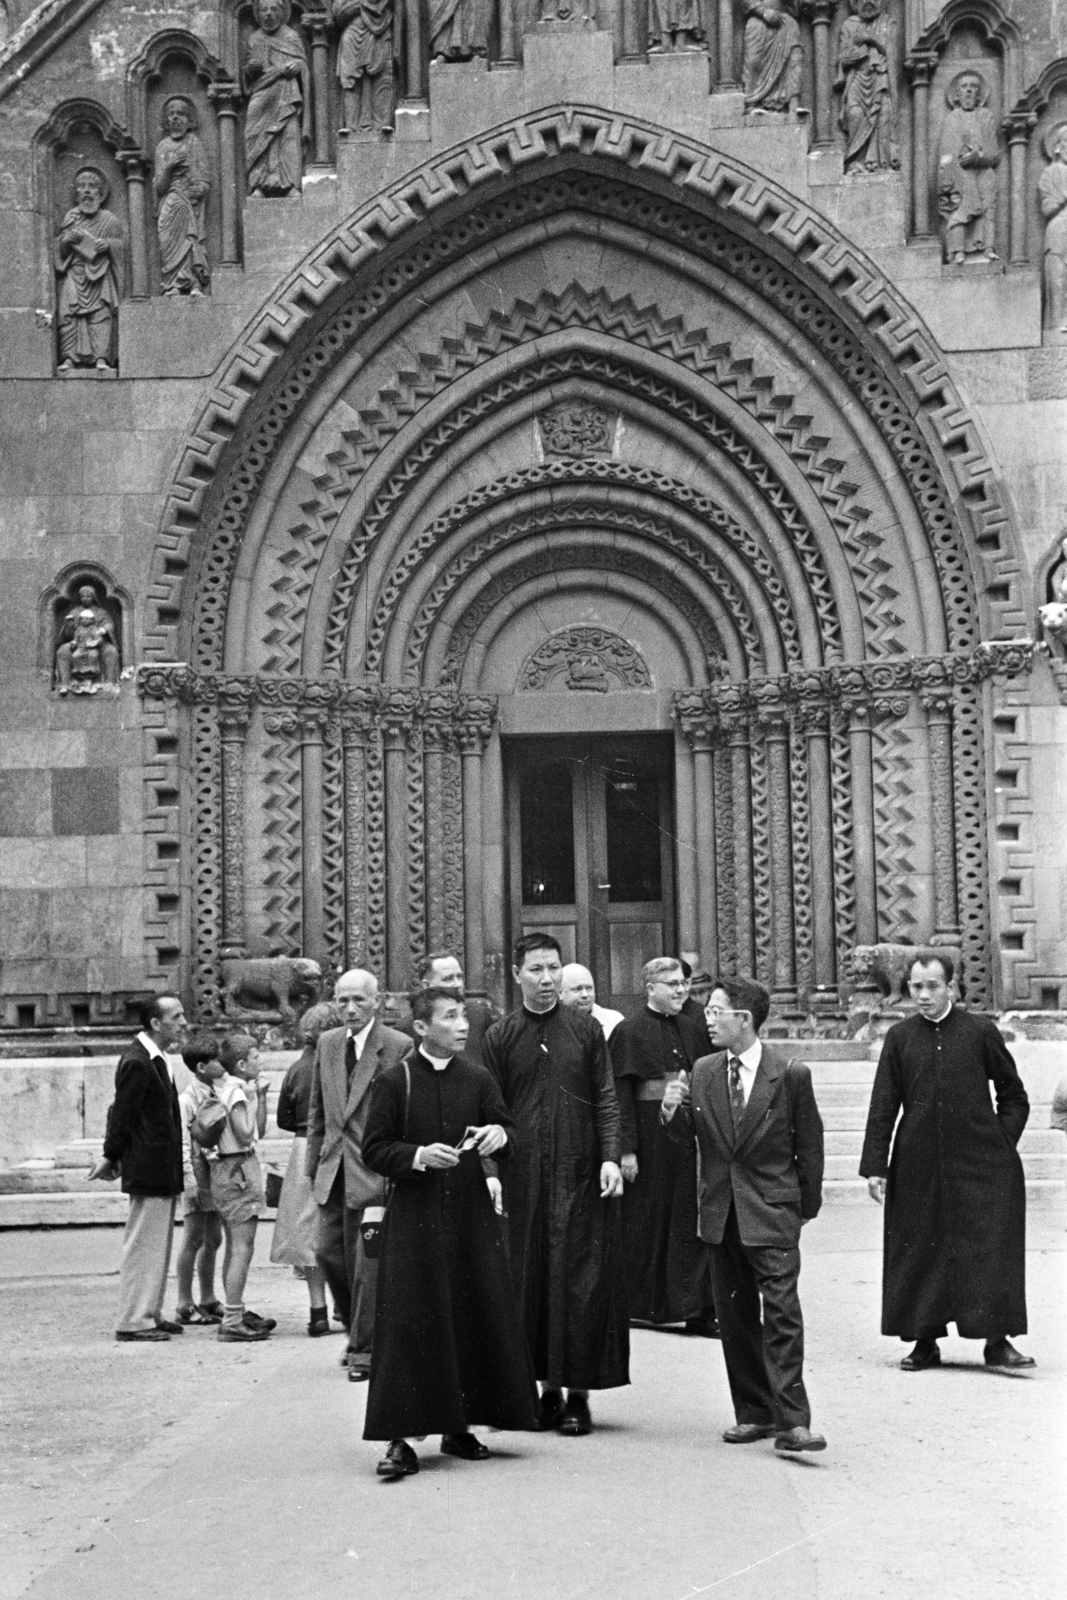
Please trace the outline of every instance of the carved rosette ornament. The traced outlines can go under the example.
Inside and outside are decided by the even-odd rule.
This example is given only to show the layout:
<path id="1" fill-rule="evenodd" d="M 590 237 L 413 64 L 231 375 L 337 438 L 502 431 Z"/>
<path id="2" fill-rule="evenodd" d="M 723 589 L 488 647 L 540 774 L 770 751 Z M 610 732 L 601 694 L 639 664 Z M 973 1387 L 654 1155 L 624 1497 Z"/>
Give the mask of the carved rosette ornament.
<path id="1" fill-rule="evenodd" d="M 604 408 L 588 403 L 564 402 L 538 415 L 537 420 L 544 456 L 578 459 L 612 456 L 615 428 L 615 416 Z"/>
<path id="2" fill-rule="evenodd" d="M 635 648 L 619 635 L 609 630 L 593 626 L 580 626 L 565 629 L 553 634 L 533 651 L 524 664 L 519 676 L 518 689 L 525 691 L 564 688 L 568 690 L 605 693 L 610 689 L 647 689 L 652 687 L 651 674 L 643 658 Z"/>

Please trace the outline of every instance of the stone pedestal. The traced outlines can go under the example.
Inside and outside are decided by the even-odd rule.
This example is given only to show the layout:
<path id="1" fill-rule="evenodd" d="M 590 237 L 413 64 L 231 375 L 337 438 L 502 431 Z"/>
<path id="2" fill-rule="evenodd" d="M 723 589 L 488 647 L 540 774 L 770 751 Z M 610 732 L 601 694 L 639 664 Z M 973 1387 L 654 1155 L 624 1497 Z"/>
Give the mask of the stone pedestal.
<path id="1" fill-rule="evenodd" d="M 528 111 L 569 102 L 579 105 L 615 106 L 613 35 L 604 29 L 591 32 L 527 32 L 524 41 L 524 107 Z"/>

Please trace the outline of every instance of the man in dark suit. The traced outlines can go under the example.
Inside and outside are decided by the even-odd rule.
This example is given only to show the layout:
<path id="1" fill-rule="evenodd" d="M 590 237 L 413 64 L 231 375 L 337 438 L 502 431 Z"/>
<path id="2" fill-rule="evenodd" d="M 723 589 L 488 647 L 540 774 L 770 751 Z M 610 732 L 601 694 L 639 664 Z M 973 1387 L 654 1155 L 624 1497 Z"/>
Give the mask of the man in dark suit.
<path id="1" fill-rule="evenodd" d="M 722 1435 L 727 1443 L 747 1443 L 776 1434 L 776 1448 L 785 1451 L 823 1450 L 827 1441 L 810 1430 L 811 1413 L 803 1381 L 803 1323 L 798 1293 L 800 1229 L 820 1210 L 823 1167 L 823 1130 L 807 1066 L 763 1045 L 757 1036 L 770 1008 L 767 991 L 749 978 L 718 979 L 709 999 L 707 1018 L 715 1053 L 695 1062 L 691 1089 L 684 1073 L 666 1085 L 661 1114 L 669 1137 L 681 1141 L 696 1137 L 700 1157 L 699 1234 L 711 1247 L 712 1281 L 736 1423 Z"/>
<path id="2" fill-rule="evenodd" d="M 363 1165 L 362 1140 L 369 1106 L 371 1085 L 378 1071 L 401 1061 L 412 1049 L 411 1039 L 377 1021 L 380 999 L 377 979 L 367 971 L 353 968 L 338 979 L 334 998 L 344 1009 L 346 1026 L 321 1033 L 316 1047 L 308 1119 L 307 1172 L 319 1210 L 317 1257 L 331 1290 L 338 1313 L 349 1330 L 347 1361 L 351 1381 L 365 1381 L 370 1371 L 378 1264 L 376 1256 L 368 1256 L 361 1230 L 369 1208 L 383 1207 L 387 1188 L 383 1179 Z"/>
<path id="3" fill-rule="evenodd" d="M 116 1339 L 121 1342 L 164 1341 L 184 1331 L 180 1323 L 163 1320 L 162 1309 L 172 1242 L 176 1199 L 183 1189 L 183 1125 L 176 1088 L 165 1052 L 179 1048 L 188 1028 L 180 998 L 164 994 L 147 1001 L 141 1008 L 142 1029 L 121 1056 L 116 1069 L 114 1102 L 109 1111 L 102 1158 L 90 1173 L 90 1178 L 112 1181 L 121 1174 L 122 1188 L 130 1197 L 120 1270 L 120 1307 Z"/>

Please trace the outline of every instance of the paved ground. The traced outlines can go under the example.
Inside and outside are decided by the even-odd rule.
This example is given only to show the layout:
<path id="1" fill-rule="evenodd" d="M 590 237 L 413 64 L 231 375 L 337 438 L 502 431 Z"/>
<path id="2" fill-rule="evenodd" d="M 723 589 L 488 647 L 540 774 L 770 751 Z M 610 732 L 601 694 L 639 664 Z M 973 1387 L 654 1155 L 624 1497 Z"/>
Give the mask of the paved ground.
<path id="1" fill-rule="evenodd" d="M 196 1329 L 165 1346 L 117 1346 L 112 1338 L 120 1232 L 108 1229 L 0 1234 L 2 1437 L 0 1444 L 0 1600 L 193 1600 L 212 1592 L 234 1600 L 398 1600 L 431 1594 L 450 1600 L 496 1595 L 514 1600 L 676 1600 L 721 1593 L 735 1600 L 1056 1600 L 1063 1593 L 1067 1415 L 1067 1237 L 1061 1217 L 1031 1218 L 1028 1281 L 1035 1374 L 1013 1380 L 984 1372 L 977 1345 L 947 1341 L 945 1371 L 905 1376 L 896 1366 L 901 1347 L 878 1336 L 879 1218 L 873 1206 L 832 1209 L 805 1231 L 803 1288 L 815 1422 L 830 1438 L 826 1455 L 789 1461 L 765 1444 L 733 1450 L 718 1440 L 730 1417 L 718 1344 L 647 1332 L 634 1333 L 631 1388 L 593 1398 L 598 1431 L 586 1441 L 536 1435 L 488 1435 L 498 1459 L 481 1465 L 453 1462 L 426 1448 L 419 1477 L 387 1485 L 372 1475 L 378 1448 L 360 1441 L 365 1389 L 347 1384 L 337 1366 L 341 1340 L 307 1340 L 303 1287 L 282 1268 L 257 1268 L 249 1303 L 279 1315 L 280 1330 L 268 1344 L 239 1351 Z M 267 1263 L 269 1229 L 258 1252 Z"/>

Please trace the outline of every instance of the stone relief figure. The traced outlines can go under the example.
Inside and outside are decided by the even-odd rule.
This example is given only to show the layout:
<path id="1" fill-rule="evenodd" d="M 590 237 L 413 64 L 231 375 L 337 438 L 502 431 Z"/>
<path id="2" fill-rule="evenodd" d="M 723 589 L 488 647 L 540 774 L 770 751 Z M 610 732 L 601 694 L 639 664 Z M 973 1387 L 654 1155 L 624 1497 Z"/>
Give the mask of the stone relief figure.
<path id="1" fill-rule="evenodd" d="M 333 0 L 332 14 L 335 25 L 341 30 L 338 48 L 337 71 L 342 91 L 343 125 L 348 130 L 362 133 L 389 131 L 393 123 L 395 83 L 394 12 L 393 0 Z"/>
<path id="2" fill-rule="evenodd" d="M 463 61 L 487 56 L 491 9 L 490 0 L 429 0 L 429 19 L 430 55 L 435 62 Z"/>
<path id="3" fill-rule="evenodd" d="M 73 188 L 74 207 L 66 213 L 55 244 L 54 263 L 58 278 L 57 319 L 60 375 L 76 368 L 112 369 L 117 365 L 117 323 L 125 254 L 125 231 L 121 222 L 104 204 L 109 195 L 109 184 L 97 167 L 85 166 L 76 173 Z"/>
<path id="4" fill-rule="evenodd" d="M 1046 221 L 1044 244 L 1044 322 L 1047 329 L 1057 333 L 1067 333 L 1067 123 L 1060 123 L 1049 130 L 1044 142 L 1050 165 L 1041 176 L 1037 187 L 1042 214 Z"/>
<path id="5" fill-rule="evenodd" d="M 310 72 L 305 46 L 298 31 L 289 25 L 290 9 L 288 0 L 255 0 L 254 13 L 259 27 L 250 35 L 244 69 L 244 86 L 248 99 L 245 121 L 245 156 L 248 190 L 252 197 L 284 196 L 301 189 L 304 147 L 311 139 L 310 106 Z"/>
<path id="6" fill-rule="evenodd" d="M 850 0 L 850 14 L 843 23 L 839 35 L 835 86 L 841 93 L 839 125 L 845 136 L 844 166 L 846 171 L 863 169 L 869 172 L 897 169 L 900 165 L 893 72 L 896 24 L 886 13 L 886 0 Z"/>
<path id="7" fill-rule="evenodd" d="M 950 108 L 941 131 L 938 171 L 938 201 L 943 222 L 945 259 L 956 265 L 996 261 L 997 167 L 1002 157 L 996 118 L 988 103 L 990 96 L 989 85 L 979 72 L 969 70 L 958 75 L 948 87 L 946 98 Z"/>
<path id="8" fill-rule="evenodd" d="M 1039 607 L 1039 618 L 1046 636 L 1058 650 L 1063 659 L 1067 661 L 1067 533 L 1061 540 L 1061 559 L 1054 568 L 1049 581 L 1049 588 L 1052 598 Z"/>
<path id="9" fill-rule="evenodd" d="M 705 31 L 701 19 L 699 0 L 649 0 L 648 15 L 648 47 L 650 54 L 701 49 Z"/>
<path id="10" fill-rule="evenodd" d="M 85 584 L 78 588 L 77 601 L 67 612 L 60 627 L 55 658 L 55 681 L 58 694 L 103 692 L 118 694 L 120 659 L 112 618 L 100 603 L 93 585 Z"/>
<path id="11" fill-rule="evenodd" d="M 746 19 L 743 37 L 742 77 L 746 108 L 770 111 L 796 111 L 799 101 L 802 54 L 799 25 L 783 0 L 742 0 Z"/>
<path id="12" fill-rule="evenodd" d="M 172 96 L 165 101 L 162 114 L 164 136 L 156 146 L 153 185 L 158 208 L 157 222 L 163 295 L 203 295 L 210 287 L 210 272 L 206 244 L 206 204 L 211 185 L 208 161 L 202 142 L 193 130 L 197 127 L 196 109 L 185 96 Z"/>

